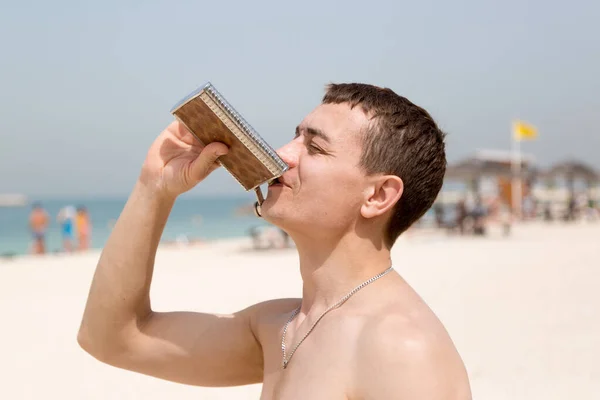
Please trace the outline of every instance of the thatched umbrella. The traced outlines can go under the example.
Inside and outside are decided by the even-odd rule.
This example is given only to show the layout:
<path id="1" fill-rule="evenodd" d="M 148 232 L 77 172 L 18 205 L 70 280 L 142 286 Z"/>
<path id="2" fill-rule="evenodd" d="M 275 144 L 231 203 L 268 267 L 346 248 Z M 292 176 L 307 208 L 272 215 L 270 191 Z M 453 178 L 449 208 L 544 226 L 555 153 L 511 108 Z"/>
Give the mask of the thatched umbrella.
<path id="1" fill-rule="evenodd" d="M 556 164 L 547 171 L 548 174 L 552 176 L 557 176 L 562 175 L 569 179 L 569 178 L 574 179 L 580 178 L 590 182 L 596 181 L 600 179 L 600 174 L 590 166 L 580 161 L 573 160 L 569 160 Z"/>
<path id="2" fill-rule="evenodd" d="M 511 179 L 513 176 L 513 167 L 510 160 L 503 156 L 496 156 L 490 152 L 485 153 L 482 152 L 472 157 L 465 159 L 453 164 L 448 165 L 445 176 L 446 179 L 468 182 L 474 191 L 478 192 L 478 182 L 481 177 L 488 176 Z M 521 162 L 521 177 L 527 181 L 535 174 L 535 170 L 531 168 L 529 160 L 523 159 Z"/>
<path id="3" fill-rule="evenodd" d="M 574 183 L 577 178 L 583 180 L 587 183 L 588 189 L 592 187 L 592 185 L 600 180 L 600 174 L 590 166 L 580 161 L 574 160 L 568 160 L 556 164 L 544 173 L 544 176 L 548 179 L 555 179 L 560 176 L 562 176 L 566 179 L 569 189 L 573 194 L 574 190 Z"/>

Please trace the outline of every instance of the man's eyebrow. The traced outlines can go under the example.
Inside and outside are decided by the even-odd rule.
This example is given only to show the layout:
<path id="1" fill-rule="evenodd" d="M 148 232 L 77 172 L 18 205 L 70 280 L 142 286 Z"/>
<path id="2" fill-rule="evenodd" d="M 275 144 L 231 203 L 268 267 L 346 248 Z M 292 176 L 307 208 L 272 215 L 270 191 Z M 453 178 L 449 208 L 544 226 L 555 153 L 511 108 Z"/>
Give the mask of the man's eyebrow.
<path id="1" fill-rule="evenodd" d="M 322 139 L 327 143 L 331 143 L 329 136 L 319 129 L 310 127 L 306 127 L 308 128 L 303 128 L 303 129 L 306 133 L 307 134 L 313 137 L 318 137 Z M 300 133 L 301 128 L 297 125 L 295 133 L 296 137 L 298 137 Z"/>

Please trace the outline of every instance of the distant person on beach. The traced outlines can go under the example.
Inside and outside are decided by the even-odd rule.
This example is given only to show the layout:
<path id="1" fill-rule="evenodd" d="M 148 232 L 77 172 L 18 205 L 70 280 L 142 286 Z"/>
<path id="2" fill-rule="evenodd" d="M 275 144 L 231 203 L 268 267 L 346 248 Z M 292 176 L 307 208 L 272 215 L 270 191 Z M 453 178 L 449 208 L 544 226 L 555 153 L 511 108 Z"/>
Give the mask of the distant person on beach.
<path id="1" fill-rule="evenodd" d="M 437 203 L 433 205 L 435 223 L 437 228 L 440 229 L 445 227 L 445 219 L 444 221 L 445 216 L 444 207 L 441 203 Z"/>
<path id="2" fill-rule="evenodd" d="M 456 205 L 456 213 L 455 211 L 456 219 L 456 225 L 458 226 L 459 232 L 462 235 L 466 234 L 465 233 L 465 223 L 468 216 L 468 210 L 467 208 L 465 199 L 460 199 Z"/>
<path id="3" fill-rule="evenodd" d="M 475 203 L 473 209 L 471 212 L 471 216 L 473 220 L 473 231 L 474 235 L 479 236 L 484 236 L 486 233 L 486 220 L 487 212 L 482 200 L 480 196 L 476 196 Z"/>
<path id="4" fill-rule="evenodd" d="M 227 157 L 228 146 L 214 142 L 203 147 L 183 125 L 174 121 L 157 138 L 148 152 L 138 179 L 98 261 L 78 336 L 78 343 L 94 357 L 113 366 L 180 383 L 216 387 L 263 383 L 261 399 L 340 399 L 467 400 L 471 398 L 468 378 L 463 362 L 445 328 L 425 302 L 393 268 L 390 251 L 399 236 L 430 208 L 441 189 L 446 167 L 444 136 L 428 112 L 388 89 L 362 84 L 329 84 L 322 103 L 301 121 L 289 143 L 277 151 L 290 169 L 270 186 L 262 208 L 262 218 L 287 232 L 296 245 L 303 282 L 302 298 L 269 300 L 228 315 L 193 312 L 157 312 L 151 308 L 150 289 L 158 244 L 171 210 L 178 196 L 194 187 L 218 167 L 217 158 Z M 249 291 L 271 279 L 257 271 L 255 282 L 245 282 Z"/>
<path id="5" fill-rule="evenodd" d="M 63 248 L 65 252 L 73 252 L 74 230 L 75 219 L 76 213 L 76 209 L 72 206 L 68 206 L 61 208 L 57 216 L 57 221 L 60 227 L 61 234 L 63 241 Z"/>
<path id="6" fill-rule="evenodd" d="M 91 222 L 90 218 L 89 213 L 86 207 L 80 205 L 77 209 L 76 219 L 75 217 L 78 242 L 78 251 L 84 251 L 88 249 L 90 245 L 91 229 Z"/>
<path id="7" fill-rule="evenodd" d="M 571 193 L 568 199 L 567 205 L 567 209 L 564 218 L 565 221 L 575 221 L 576 219 L 576 204 L 577 206 L 576 198 L 574 194 L 575 193 Z"/>
<path id="8" fill-rule="evenodd" d="M 509 236 L 511 232 L 512 222 L 513 218 L 511 209 L 508 203 L 500 197 L 496 197 L 491 201 L 488 212 L 493 219 L 501 226 L 503 236 Z"/>
<path id="9" fill-rule="evenodd" d="M 34 203 L 29 218 L 29 226 L 32 236 L 33 241 L 32 246 L 32 254 L 43 254 L 46 252 L 46 248 L 45 244 L 46 234 L 50 219 L 49 215 L 40 203 Z"/>

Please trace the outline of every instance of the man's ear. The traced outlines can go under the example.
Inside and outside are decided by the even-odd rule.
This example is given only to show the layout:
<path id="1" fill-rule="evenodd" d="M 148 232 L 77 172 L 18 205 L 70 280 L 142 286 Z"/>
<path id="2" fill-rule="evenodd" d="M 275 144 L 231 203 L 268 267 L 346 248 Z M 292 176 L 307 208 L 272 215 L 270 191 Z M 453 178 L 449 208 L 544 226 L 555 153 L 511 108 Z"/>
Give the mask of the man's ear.
<path id="1" fill-rule="evenodd" d="M 392 175 L 383 175 L 374 179 L 367 192 L 365 201 L 361 208 L 361 215 L 365 218 L 372 218 L 383 214 L 392 209 L 402 196 L 404 187 L 403 182 L 398 176 Z"/>

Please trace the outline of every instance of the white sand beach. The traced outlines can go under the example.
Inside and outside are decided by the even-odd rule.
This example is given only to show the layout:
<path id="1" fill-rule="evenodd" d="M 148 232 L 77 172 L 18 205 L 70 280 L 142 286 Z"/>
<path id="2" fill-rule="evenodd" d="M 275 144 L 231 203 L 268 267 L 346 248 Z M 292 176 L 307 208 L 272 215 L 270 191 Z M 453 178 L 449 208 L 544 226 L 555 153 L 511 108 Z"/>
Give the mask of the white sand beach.
<path id="1" fill-rule="evenodd" d="M 396 268 L 417 290 L 443 321 L 462 355 L 470 376 L 474 399 L 499 400 L 600 399 L 600 294 L 600 222 L 569 225 L 533 223 L 516 226 L 512 236 L 504 239 L 497 231 L 487 238 L 449 237 L 441 233 L 429 234 L 414 233 L 401 239 L 392 252 Z M 260 385 L 232 388 L 200 388 L 171 383 L 110 367 L 95 360 L 77 346 L 76 334 L 99 252 L 77 255 L 52 255 L 38 258 L 27 256 L 10 260 L 0 260 L 0 313 L 2 320 L 0 347 L 0 399 L 18 399 L 259 399 Z M 153 307 L 158 310 L 192 310 L 231 312 L 262 300 L 301 295 L 301 285 L 295 250 L 250 251 L 250 241 L 239 239 L 190 248 L 162 247 L 158 254 L 152 291 Z"/>

